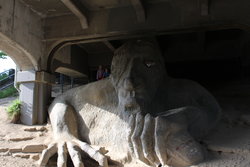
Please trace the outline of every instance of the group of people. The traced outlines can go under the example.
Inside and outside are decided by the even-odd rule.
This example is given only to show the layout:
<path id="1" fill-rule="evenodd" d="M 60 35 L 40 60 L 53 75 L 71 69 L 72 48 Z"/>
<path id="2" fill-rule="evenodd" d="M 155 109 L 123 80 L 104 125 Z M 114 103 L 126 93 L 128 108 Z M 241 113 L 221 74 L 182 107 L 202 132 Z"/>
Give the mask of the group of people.
<path id="1" fill-rule="evenodd" d="M 106 69 L 105 67 L 104 71 L 103 68 L 100 64 L 99 67 L 97 71 L 96 78 L 96 80 L 100 80 L 109 76 L 110 74 L 107 67 Z"/>

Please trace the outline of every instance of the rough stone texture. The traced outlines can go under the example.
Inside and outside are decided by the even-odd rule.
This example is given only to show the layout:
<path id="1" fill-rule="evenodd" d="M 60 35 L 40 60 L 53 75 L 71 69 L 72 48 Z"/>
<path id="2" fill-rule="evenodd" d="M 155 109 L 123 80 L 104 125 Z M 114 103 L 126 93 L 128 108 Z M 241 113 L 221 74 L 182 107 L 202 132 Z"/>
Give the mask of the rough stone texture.
<path id="1" fill-rule="evenodd" d="M 25 131 L 32 132 L 34 132 L 38 130 L 34 127 L 30 128 L 26 128 L 22 129 Z"/>
<path id="2" fill-rule="evenodd" d="M 36 161 L 39 160 L 40 157 L 39 154 L 33 154 L 35 155 L 31 155 L 31 158 Z"/>
<path id="3" fill-rule="evenodd" d="M 38 127 L 26 128 L 22 129 L 25 131 L 32 132 L 42 131 L 40 132 L 47 131 L 46 127 L 42 126 L 43 127 Z"/>
<path id="4" fill-rule="evenodd" d="M 75 166 L 82 166 L 81 155 L 76 148 L 77 146 L 98 162 L 100 166 L 108 167 L 106 156 L 96 149 L 92 148 L 89 144 L 102 146 L 109 151 L 106 155 L 118 163 L 127 164 L 138 160 L 145 165 L 153 166 L 166 165 L 189 166 L 201 162 L 204 158 L 204 154 L 201 146 L 195 139 L 200 138 L 209 132 L 216 124 L 220 115 L 220 108 L 213 96 L 197 83 L 188 80 L 174 79 L 167 76 L 165 69 L 164 62 L 158 47 L 154 41 L 146 41 L 139 40 L 129 42 L 117 50 L 113 59 L 111 68 L 112 74 L 110 78 L 73 89 L 55 99 L 50 107 L 49 112 L 52 127 L 53 131 L 54 139 L 47 149 L 43 151 L 40 161 L 40 165 L 46 165 L 50 157 L 57 152 L 58 154 L 58 164 L 62 165 L 66 165 L 66 152 L 68 151 Z"/>
<path id="5" fill-rule="evenodd" d="M 47 146 L 42 144 L 37 144 L 39 145 L 29 145 L 25 146 L 22 148 L 22 152 L 27 153 L 41 153 L 43 149 L 47 148 Z"/>
<path id="6" fill-rule="evenodd" d="M 22 152 L 22 148 L 10 148 L 9 151 L 11 153 Z"/>
<path id="7" fill-rule="evenodd" d="M 10 138 L 9 141 L 15 141 L 13 142 L 24 141 L 31 140 L 35 137 L 24 137 L 20 138 Z"/>
<path id="8" fill-rule="evenodd" d="M 0 148 L 0 152 L 6 152 L 10 149 L 7 148 Z"/>
<path id="9" fill-rule="evenodd" d="M 26 154 L 19 153 L 15 153 L 14 155 L 13 153 L 13 157 L 18 157 L 28 159 L 30 158 L 30 155 Z"/>

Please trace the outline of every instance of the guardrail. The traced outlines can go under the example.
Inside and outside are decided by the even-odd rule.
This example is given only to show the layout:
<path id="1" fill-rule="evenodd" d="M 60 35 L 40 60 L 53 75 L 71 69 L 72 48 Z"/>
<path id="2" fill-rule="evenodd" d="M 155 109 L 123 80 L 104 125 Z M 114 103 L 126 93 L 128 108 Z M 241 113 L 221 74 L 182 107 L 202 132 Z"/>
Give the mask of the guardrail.
<path id="1" fill-rule="evenodd" d="M 6 75 L 0 80 L 0 91 L 1 91 L 8 88 L 9 87 L 13 85 L 14 85 L 15 71 L 14 69 L 11 69 L 4 71 L 0 73 L 0 76 Z"/>
<path id="2" fill-rule="evenodd" d="M 13 78 L 14 78 L 15 74 L 10 74 L 12 75 L 5 76 L 7 77 L 2 79 L 1 78 L 0 83 L 4 81 L 9 80 Z"/>
<path id="3" fill-rule="evenodd" d="M 12 82 L 10 83 L 5 85 L 1 87 L 0 86 L 0 91 L 4 90 L 8 88 L 9 88 L 9 87 L 14 85 L 14 82 Z"/>

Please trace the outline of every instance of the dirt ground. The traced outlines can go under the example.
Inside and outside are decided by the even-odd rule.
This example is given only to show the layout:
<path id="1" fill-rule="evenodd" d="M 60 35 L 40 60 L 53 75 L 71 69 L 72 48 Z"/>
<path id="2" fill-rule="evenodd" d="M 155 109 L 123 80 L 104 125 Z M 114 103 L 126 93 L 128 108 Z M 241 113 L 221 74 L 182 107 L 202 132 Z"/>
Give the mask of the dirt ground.
<path id="1" fill-rule="evenodd" d="M 218 86 L 212 90 L 212 94 L 216 97 L 222 109 L 222 118 L 220 122 L 216 128 L 213 133 L 206 137 L 202 142 L 207 151 L 207 161 L 194 167 L 250 167 L 250 102 L 250 81 L 244 82 L 240 82 L 233 82 L 223 83 L 223 85 Z"/>
<path id="2" fill-rule="evenodd" d="M 204 139 L 201 142 L 206 152 L 206 161 L 198 165 L 192 167 L 250 167 L 250 93 L 250 83 L 227 83 L 212 89 L 212 91 L 222 108 L 223 114 L 220 123 L 212 133 Z M 50 136 L 51 130 L 49 125 L 37 126 L 26 126 L 18 124 L 10 124 L 5 111 L 5 108 L 8 104 L 8 102 L 13 100 L 13 98 L 0 100 L 0 150 L 6 148 L 21 148 L 28 144 L 48 144 L 51 139 Z M 3 152 L 0 152 L 0 166 L 7 167 L 37 167 L 37 161 L 30 158 L 26 159 L 24 158 L 14 157 L 15 154 L 7 154 Z M 29 128 L 34 128 L 34 127 L 38 129 L 44 127 L 48 130 L 44 131 L 37 131 L 33 132 L 25 131 L 23 130 Z M 24 139 L 30 139 L 23 141 L 12 141 L 17 138 Z"/>
<path id="3" fill-rule="evenodd" d="M 50 133 L 46 131 L 47 130 L 33 132 L 25 131 L 25 129 L 35 128 L 40 129 L 38 128 L 45 127 L 49 130 L 50 127 L 46 126 L 27 126 L 19 124 L 15 124 L 9 123 L 9 120 L 7 114 L 5 110 L 8 105 L 12 101 L 17 98 L 8 98 L 4 99 L 0 99 L 0 103 L 0 151 L 6 149 L 11 149 L 10 151 L 6 152 L 0 152 L 0 166 L 3 167 L 37 167 L 37 161 L 32 159 L 31 157 L 29 158 L 23 158 L 17 157 L 20 153 L 17 151 L 27 145 L 38 144 L 44 144 L 48 143 L 49 138 L 48 134 Z M 36 156 L 39 154 L 32 154 L 30 155 Z M 20 154 L 23 155 L 27 155 L 25 154 Z"/>

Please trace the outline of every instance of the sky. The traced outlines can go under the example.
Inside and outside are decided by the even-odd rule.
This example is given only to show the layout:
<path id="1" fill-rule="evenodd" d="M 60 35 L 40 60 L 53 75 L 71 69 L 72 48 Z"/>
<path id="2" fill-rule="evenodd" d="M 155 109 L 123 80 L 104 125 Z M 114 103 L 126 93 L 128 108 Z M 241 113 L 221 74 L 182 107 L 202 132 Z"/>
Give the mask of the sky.
<path id="1" fill-rule="evenodd" d="M 0 72 L 2 72 L 11 68 L 16 69 L 16 65 L 12 59 L 11 58 L 7 56 L 7 59 L 0 59 Z"/>

